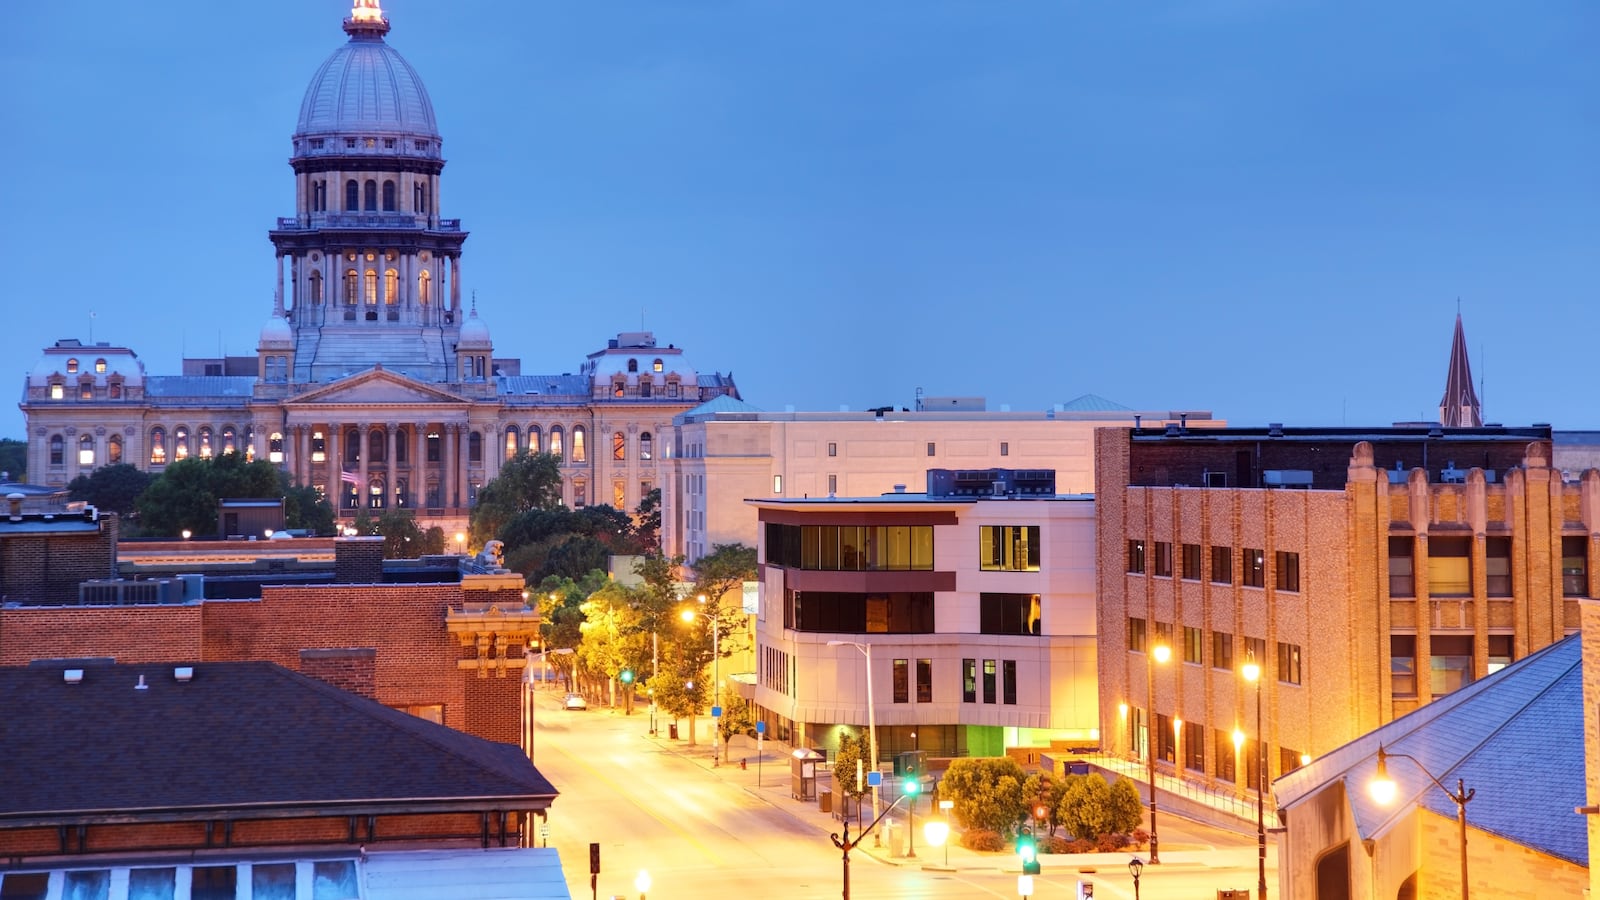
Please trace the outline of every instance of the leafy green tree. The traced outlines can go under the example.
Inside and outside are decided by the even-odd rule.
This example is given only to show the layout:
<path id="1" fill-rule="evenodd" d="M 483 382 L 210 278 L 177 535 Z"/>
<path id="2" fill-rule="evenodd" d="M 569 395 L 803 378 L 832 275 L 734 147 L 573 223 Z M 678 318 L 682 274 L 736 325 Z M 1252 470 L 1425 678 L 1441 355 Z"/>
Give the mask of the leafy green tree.
<path id="1" fill-rule="evenodd" d="M 722 715 L 719 720 L 719 732 L 722 737 L 724 748 L 733 736 L 741 734 L 748 734 L 754 730 L 755 723 L 754 712 L 749 703 L 735 690 L 722 690 L 717 704 L 722 707 Z"/>
<path id="2" fill-rule="evenodd" d="M 197 535 L 215 535 L 217 527 L 217 500 L 222 499 L 264 499 L 285 497 L 285 485 L 282 473 L 268 461 L 246 462 L 239 453 L 227 453 L 213 458 L 192 457 L 172 463 L 150 485 L 136 502 L 142 528 L 148 534 L 175 536 L 186 529 Z"/>
<path id="3" fill-rule="evenodd" d="M 560 457 L 547 453 L 530 454 L 524 451 L 504 463 L 498 476 L 487 483 L 478 492 L 477 504 L 473 509 L 470 527 L 471 545 L 480 546 L 489 539 L 495 539 L 503 526 L 521 513 L 537 509 L 553 509 L 561 505 L 561 488 Z"/>
<path id="4" fill-rule="evenodd" d="M 134 515 L 137 511 L 137 500 L 153 481 L 154 477 L 129 464 L 119 463 L 98 468 L 87 474 L 82 474 L 74 478 L 67 486 L 70 499 L 84 501 L 102 511 Z"/>
<path id="5" fill-rule="evenodd" d="M 644 495 L 635 513 L 635 532 L 642 552 L 658 551 L 660 541 L 659 536 L 661 525 L 661 488 L 653 488 Z"/>
<path id="6" fill-rule="evenodd" d="M 285 488 L 284 492 L 286 528 L 301 529 L 313 535 L 331 535 L 334 531 L 334 512 L 331 504 L 311 486 L 296 484 Z"/>
<path id="7" fill-rule="evenodd" d="M 1130 781 L 1120 778 L 1114 787 L 1099 772 L 1086 775 L 1070 775 L 1066 778 L 1058 812 L 1062 827 L 1077 839 L 1094 840 L 1101 835 L 1131 833 L 1143 823 L 1143 808 L 1137 790 Z"/>
<path id="8" fill-rule="evenodd" d="M 417 558 L 426 552 L 424 533 L 418 524 L 412 511 L 404 509 L 388 509 L 383 512 L 373 526 L 375 531 L 384 538 L 384 559 Z"/>
<path id="9" fill-rule="evenodd" d="M 1047 834 L 1053 835 L 1060 826 L 1059 813 L 1060 800 L 1066 784 L 1050 772 L 1046 771 L 1029 775 L 1023 785 L 1023 793 L 1031 811 L 1034 806 L 1041 805 L 1045 806 Z"/>
<path id="10" fill-rule="evenodd" d="M 866 773 L 874 770 L 874 766 L 870 765 L 870 744 L 866 736 L 842 733 L 832 769 L 834 790 L 843 797 L 848 797 L 857 804 L 856 809 L 859 815 L 861 798 L 870 790 L 865 778 Z M 858 767 L 861 771 L 858 779 Z"/>
<path id="11" fill-rule="evenodd" d="M 734 605 L 739 606 L 742 601 L 742 589 L 744 582 L 754 580 L 757 573 L 757 549 L 738 543 L 714 545 L 712 551 L 695 562 L 692 568 L 695 576 L 695 592 L 714 600 L 721 601 L 736 590 L 741 592 Z"/>
<path id="12" fill-rule="evenodd" d="M 1023 791 L 1025 776 L 1019 764 L 1008 757 L 954 759 L 939 784 L 939 798 L 954 801 L 953 811 L 958 822 L 965 828 L 987 829 L 1008 837 L 1016 833 L 1017 827 L 1028 813 Z"/>
<path id="13" fill-rule="evenodd" d="M 695 714 L 703 708 L 708 692 L 698 669 L 682 657 L 675 654 L 662 654 L 659 673 L 647 682 L 658 706 L 674 719 L 689 718 L 688 741 L 690 746 L 696 746 Z"/>
<path id="14" fill-rule="evenodd" d="M 0 472 L 6 473 L 0 480 L 18 483 L 26 482 L 27 476 L 27 446 L 26 441 L 6 438 L 0 440 Z"/>

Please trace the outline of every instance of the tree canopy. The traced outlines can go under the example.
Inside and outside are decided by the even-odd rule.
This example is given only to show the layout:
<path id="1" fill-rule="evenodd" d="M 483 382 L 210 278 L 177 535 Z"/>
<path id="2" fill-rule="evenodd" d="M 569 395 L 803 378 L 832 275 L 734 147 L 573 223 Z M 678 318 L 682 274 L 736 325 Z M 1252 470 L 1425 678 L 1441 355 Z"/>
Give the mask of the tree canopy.
<path id="1" fill-rule="evenodd" d="M 480 489 L 470 522 L 470 538 L 473 546 L 479 546 L 491 539 L 506 540 L 497 536 L 504 525 L 520 514 L 532 510 L 549 510 L 561 506 L 562 480 L 560 470 L 561 457 L 552 454 L 521 451 L 502 466 L 499 474 Z"/>
<path id="2" fill-rule="evenodd" d="M 120 463 L 100 467 L 87 474 L 80 474 L 67 485 L 69 499 L 87 502 L 102 511 L 128 515 L 137 515 L 137 500 L 156 478 L 129 464 Z"/>
<path id="3" fill-rule="evenodd" d="M 4 472 L 4 477 L 0 481 L 25 482 L 27 478 L 27 445 L 25 441 L 6 438 L 0 440 L 0 472 Z"/>
<path id="4" fill-rule="evenodd" d="M 246 461 L 239 453 L 227 453 L 211 458 L 192 457 L 169 464 L 149 485 L 136 501 L 141 532 L 152 535 L 176 536 L 186 529 L 198 537 L 217 534 L 217 502 L 221 499 L 284 499 L 286 527 L 308 529 L 320 533 L 331 533 L 333 519 L 332 508 L 309 488 L 290 487 L 287 475 L 267 460 Z"/>

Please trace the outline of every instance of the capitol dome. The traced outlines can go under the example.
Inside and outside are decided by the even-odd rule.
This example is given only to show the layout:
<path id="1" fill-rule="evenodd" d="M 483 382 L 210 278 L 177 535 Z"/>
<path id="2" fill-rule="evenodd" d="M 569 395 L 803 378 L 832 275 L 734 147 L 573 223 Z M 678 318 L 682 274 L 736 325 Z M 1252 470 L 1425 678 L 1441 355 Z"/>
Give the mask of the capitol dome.
<path id="1" fill-rule="evenodd" d="M 275 314 L 271 316 L 261 330 L 258 346 L 264 349 L 271 348 L 292 347 L 294 340 L 294 336 L 291 326 L 283 317 Z"/>
<path id="2" fill-rule="evenodd" d="M 459 346 L 464 348 L 469 347 L 487 347 L 491 345 L 491 341 L 489 328 L 478 316 L 475 307 L 470 313 L 466 321 L 462 324 L 459 335 Z"/>
<path id="3" fill-rule="evenodd" d="M 409 63 L 383 39 L 390 28 L 375 0 L 357 0 L 350 18 L 344 21 L 344 29 L 351 39 L 329 56 L 314 75 L 302 101 L 294 139 L 297 156 L 374 149 L 404 155 L 439 156 L 439 136 L 432 104 L 419 76 Z M 366 142 L 385 139 L 381 148 Z"/>

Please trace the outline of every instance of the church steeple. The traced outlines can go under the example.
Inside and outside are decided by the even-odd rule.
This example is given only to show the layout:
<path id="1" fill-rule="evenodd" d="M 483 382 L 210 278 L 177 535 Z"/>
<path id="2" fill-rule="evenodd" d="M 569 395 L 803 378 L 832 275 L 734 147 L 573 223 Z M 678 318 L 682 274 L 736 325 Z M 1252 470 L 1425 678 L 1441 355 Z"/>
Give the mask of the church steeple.
<path id="1" fill-rule="evenodd" d="M 1461 316 L 1459 311 L 1456 318 L 1445 391 L 1440 403 L 1440 423 L 1447 427 L 1478 427 L 1482 425 L 1482 409 L 1474 388 Z"/>

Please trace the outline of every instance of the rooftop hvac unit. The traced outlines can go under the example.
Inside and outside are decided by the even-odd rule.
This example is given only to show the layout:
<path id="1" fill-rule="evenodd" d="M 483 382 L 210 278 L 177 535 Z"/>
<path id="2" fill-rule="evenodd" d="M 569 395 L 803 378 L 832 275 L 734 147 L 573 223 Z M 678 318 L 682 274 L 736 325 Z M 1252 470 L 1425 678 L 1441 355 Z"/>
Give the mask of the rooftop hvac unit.
<path id="1" fill-rule="evenodd" d="M 1263 475 L 1263 483 L 1269 487 L 1311 487 L 1313 480 L 1312 470 L 1286 469 L 1284 470 L 1264 470 Z"/>

